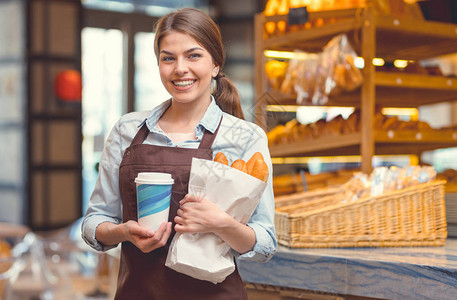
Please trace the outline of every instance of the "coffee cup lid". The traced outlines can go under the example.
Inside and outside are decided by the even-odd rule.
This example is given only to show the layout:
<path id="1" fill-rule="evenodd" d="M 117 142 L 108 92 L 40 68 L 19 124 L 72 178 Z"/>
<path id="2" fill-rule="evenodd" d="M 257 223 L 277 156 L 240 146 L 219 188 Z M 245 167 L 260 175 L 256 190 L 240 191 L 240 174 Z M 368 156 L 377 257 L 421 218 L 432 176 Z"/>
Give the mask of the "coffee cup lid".
<path id="1" fill-rule="evenodd" d="M 142 173 L 138 173 L 137 177 L 135 178 L 135 182 L 141 184 L 159 184 L 163 185 L 167 184 L 173 184 L 174 182 L 173 178 L 172 178 L 171 174 L 167 173 L 149 172 L 140 172 Z"/>

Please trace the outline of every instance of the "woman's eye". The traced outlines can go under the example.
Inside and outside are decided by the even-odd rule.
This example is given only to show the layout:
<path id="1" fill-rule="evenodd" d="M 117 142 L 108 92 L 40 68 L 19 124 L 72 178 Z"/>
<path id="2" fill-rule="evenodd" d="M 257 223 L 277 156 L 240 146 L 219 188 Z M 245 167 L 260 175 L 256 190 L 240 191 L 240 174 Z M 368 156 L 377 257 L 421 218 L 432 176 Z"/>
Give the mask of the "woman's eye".
<path id="1" fill-rule="evenodd" d="M 193 53 L 189 55 L 189 58 L 194 59 L 202 57 L 200 56 L 202 55 L 197 53 Z"/>
<path id="2" fill-rule="evenodd" d="M 161 61 L 166 62 L 172 61 L 173 59 L 173 57 L 167 56 L 163 56 L 161 59 Z"/>

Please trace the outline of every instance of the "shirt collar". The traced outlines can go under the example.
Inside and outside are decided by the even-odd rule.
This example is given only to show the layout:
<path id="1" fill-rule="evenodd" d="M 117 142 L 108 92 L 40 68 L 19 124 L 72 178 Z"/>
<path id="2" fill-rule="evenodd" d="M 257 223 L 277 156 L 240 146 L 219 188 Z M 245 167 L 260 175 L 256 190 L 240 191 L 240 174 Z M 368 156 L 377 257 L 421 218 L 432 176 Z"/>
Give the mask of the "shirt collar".
<path id="1" fill-rule="evenodd" d="M 215 132 L 220 122 L 222 115 L 222 111 L 216 103 L 214 98 L 211 94 L 211 101 L 203 117 L 200 121 L 197 126 L 201 126 L 212 133 Z M 165 101 L 154 108 L 151 113 L 141 125 L 145 122 L 147 126 L 150 131 L 157 131 L 156 125 L 158 121 L 163 114 L 169 107 L 171 104 L 172 99 L 168 99 L 170 100 Z"/>
<path id="2" fill-rule="evenodd" d="M 204 128 L 212 133 L 214 133 L 218 127 L 222 116 L 222 111 L 216 103 L 216 102 L 213 96 L 211 94 L 211 102 L 206 111 L 203 117 L 199 123 L 199 125 L 203 126 Z"/>

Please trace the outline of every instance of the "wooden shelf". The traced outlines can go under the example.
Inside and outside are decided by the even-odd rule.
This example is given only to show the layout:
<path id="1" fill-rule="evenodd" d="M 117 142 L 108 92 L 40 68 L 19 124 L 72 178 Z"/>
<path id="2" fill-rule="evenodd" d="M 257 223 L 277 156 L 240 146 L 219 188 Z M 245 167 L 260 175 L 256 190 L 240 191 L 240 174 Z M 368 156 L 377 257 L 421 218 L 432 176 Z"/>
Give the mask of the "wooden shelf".
<path id="1" fill-rule="evenodd" d="M 264 68 L 266 60 L 263 50 L 282 50 L 293 51 L 297 49 L 308 52 L 321 52 L 324 46 L 336 35 L 345 33 L 357 53 L 366 60 L 363 71 L 364 81 L 360 89 L 338 95 L 330 96 L 327 106 L 346 106 L 359 107 L 361 112 L 360 121 L 360 133 L 341 136 L 328 136 L 285 145 L 276 145 L 269 148 L 273 157 L 289 156 L 362 155 L 361 170 L 366 173 L 371 173 L 373 155 L 394 154 L 418 154 L 424 151 L 457 146 L 457 133 L 433 130 L 419 134 L 415 132 L 379 132 L 373 127 L 376 106 L 391 107 L 413 107 L 457 100 L 457 79 L 440 76 L 432 76 L 398 72 L 377 72 L 371 62 L 373 58 L 379 57 L 392 61 L 396 59 L 419 60 L 457 52 L 457 25 L 453 24 L 415 19 L 401 19 L 388 16 L 377 15 L 372 6 L 361 9 L 355 9 L 309 12 L 309 20 L 311 24 L 320 19 L 324 20 L 324 25 L 307 29 L 291 26 L 287 32 L 266 36 L 264 25 L 267 22 L 287 21 L 287 15 L 266 17 L 262 14 L 256 15 L 255 28 L 256 50 L 255 65 L 257 74 L 255 88 L 256 96 L 259 101 L 256 106 L 256 122 L 262 126 L 266 126 L 266 116 L 262 105 L 297 105 L 295 98 L 277 91 L 267 89 L 267 79 Z"/>
<path id="2" fill-rule="evenodd" d="M 432 76 L 420 75 L 397 72 L 375 72 L 376 96 L 376 104 L 383 106 L 396 107 L 415 107 L 442 102 L 457 100 L 457 78 L 450 78 L 439 76 Z M 360 107 L 360 89 L 351 92 L 347 92 L 334 96 L 330 96 L 329 101 L 326 105 L 331 106 L 349 106 Z M 267 104 L 272 105 L 296 105 L 296 98 L 276 90 L 269 90 L 267 98 Z"/>
<path id="3" fill-rule="evenodd" d="M 352 147 L 356 146 L 357 149 L 361 139 L 361 138 L 359 133 L 350 134 L 338 136 L 327 136 L 314 139 L 307 139 L 300 142 L 270 146 L 270 156 L 275 157 L 296 156 L 306 154 L 307 156 L 320 155 L 339 155 L 344 152 L 348 152 L 344 155 L 348 155 L 353 152 Z M 328 152 L 328 154 L 324 154 L 324 152 Z"/>
<path id="4" fill-rule="evenodd" d="M 431 131 L 375 131 L 375 155 L 400 154 L 417 154 L 424 151 L 442 148 L 457 147 L 457 132 L 451 131 L 429 130 Z M 349 155 L 356 155 L 360 154 L 360 149 L 361 137 L 359 133 L 336 136 L 329 136 L 313 139 L 307 139 L 300 142 L 270 146 L 270 152 L 272 157 L 302 156 L 326 156 Z"/>
<path id="5" fill-rule="evenodd" d="M 419 60 L 457 52 L 457 25 L 441 22 L 410 19 L 401 19 L 388 16 L 377 15 L 375 19 L 376 33 L 376 56 L 389 59 L 404 59 Z M 286 32 L 264 39 L 263 44 L 264 49 L 292 51 L 298 49 L 310 52 L 320 52 L 325 45 L 337 34 L 346 33 L 355 49 L 360 50 L 359 44 L 354 37 L 359 40 L 359 31 L 362 25 L 362 19 L 357 16 L 357 10 L 350 9 L 337 11 L 309 12 L 309 19 L 314 20 L 331 15 L 335 18 L 340 17 L 339 21 L 318 27 L 291 32 Z M 287 21 L 287 15 L 279 16 L 263 17 L 263 22 L 274 21 Z"/>
<path id="6" fill-rule="evenodd" d="M 433 150 L 443 148 L 457 147 L 457 132 L 449 131 L 432 130 L 428 131 L 375 131 L 375 154 L 382 155 L 394 153 L 399 154 L 418 154 L 424 151 Z"/>

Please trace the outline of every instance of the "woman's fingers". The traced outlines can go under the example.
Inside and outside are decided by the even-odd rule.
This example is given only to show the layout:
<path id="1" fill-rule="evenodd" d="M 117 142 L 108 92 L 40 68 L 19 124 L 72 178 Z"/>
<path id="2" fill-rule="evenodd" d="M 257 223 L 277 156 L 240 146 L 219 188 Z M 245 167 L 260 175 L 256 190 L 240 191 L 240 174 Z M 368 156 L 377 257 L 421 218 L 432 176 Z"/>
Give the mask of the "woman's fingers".
<path id="1" fill-rule="evenodd" d="M 181 207 L 188 206 L 186 205 L 194 204 L 194 205 L 200 202 L 201 202 L 201 198 L 188 194 L 186 194 L 186 196 L 179 202 Z"/>
<path id="2" fill-rule="evenodd" d="M 171 232 L 171 222 L 163 222 L 157 230 L 150 236 L 145 237 L 137 235 L 136 238 L 134 235 L 132 242 L 144 253 L 152 252 L 151 251 L 164 246 L 170 236 Z"/>
<path id="3" fill-rule="evenodd" d="M 171 233 L 172 224 L 173 223 L 169 222 L 166 224 L 166 228 L 165 231 L 160 240 L 159 244 L 163 246 L 165 245 Z"/>
<path id="4" fill-rule="evenodd" d="M 153 231 L 147 228 L 141 226 L 136 222 L 131 220 L 131 221 L 126 222 L 128 223 L 128 230 L 130 235 L 137 235 L 143 237 L 151 237 L 154 233 Z"/>
<path id="5" fill-rule="evenodd" d="M 177 215 L 174 219 L 175 223 L 182 225 L 184 223 L 184 219 L 182 217 L 178 216 Z"/>
<path id="6" fill-rule="evenodd" d="M 177 211 L 177 215 L 181 217 L 183 216 L 183 209 L 179 208 Z"/>

